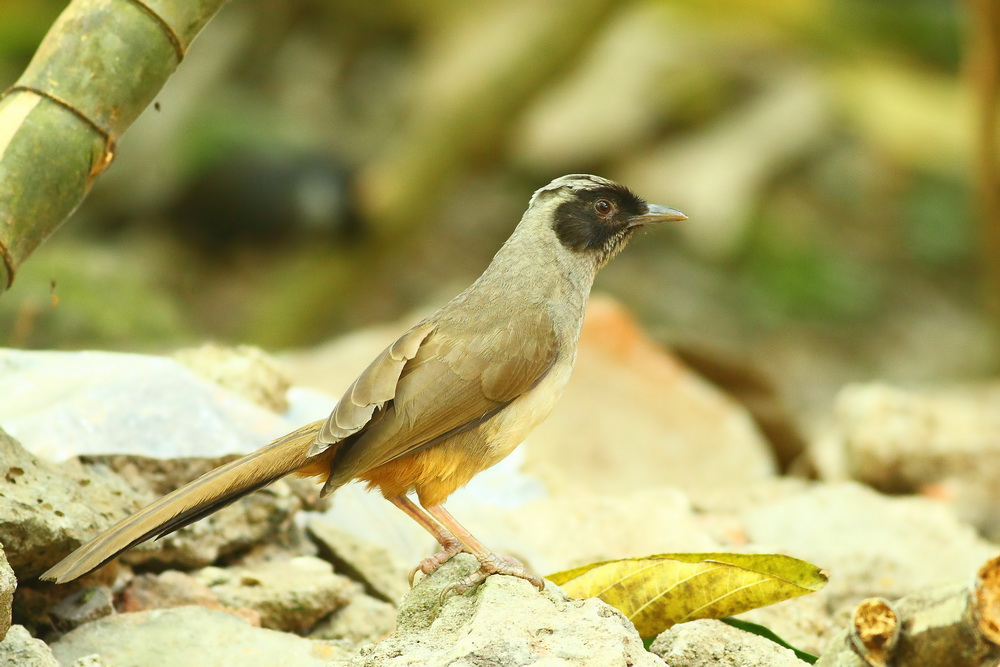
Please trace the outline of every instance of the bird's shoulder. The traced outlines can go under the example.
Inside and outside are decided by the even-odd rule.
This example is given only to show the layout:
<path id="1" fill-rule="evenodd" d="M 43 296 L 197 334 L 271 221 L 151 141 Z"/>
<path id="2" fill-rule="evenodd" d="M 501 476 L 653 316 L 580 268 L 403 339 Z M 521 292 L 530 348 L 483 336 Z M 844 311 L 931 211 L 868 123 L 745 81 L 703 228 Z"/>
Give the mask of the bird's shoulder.
<path id="1" fill-rule="evenodd" d="M 449 381 L 467 383 L 470 389 L 478 389 L 487 400 L 503 403 L 509 402 L 538 382 L 559 355 L 561 343 L 553 317 L 547 307 L 512 308 L 499 306 L 495 309 L 478 309 L 474 317 L 464 317 L 461 310 L 450 311 L 432 321 L 434 327 L 422 343 L 414 358 L 404 367 L 400 380 L 413 374 L 454 375 Z"/>

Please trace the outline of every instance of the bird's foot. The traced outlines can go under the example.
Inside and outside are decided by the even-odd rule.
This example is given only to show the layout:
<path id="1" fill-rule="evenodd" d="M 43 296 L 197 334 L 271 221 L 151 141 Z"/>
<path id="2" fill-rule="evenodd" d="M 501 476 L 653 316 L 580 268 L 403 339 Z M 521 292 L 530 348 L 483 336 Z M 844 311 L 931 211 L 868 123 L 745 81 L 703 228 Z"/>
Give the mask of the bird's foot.
<path id="1" fill-rule="evenodd" d="M 410 587 L 413 588 L 415 575 L 419 571 L 425 575 L 429 575 L 454 556 L 466 550 L 465 546 L 453 536 L 442 541 L 442 550 L 429 557 L 425 558 L 415 567 L 410 571 L 408 579 Z"/>
<path id="2" fill-rule="evenodd" d="M 446 587 L 442 592 L 442 599 L 452 594 L 462 594 L 478 586 L 490 575 L 497 574 L 514 576 L 528 581 L 540 591 L 544 590 L 545 584 L 543 579 L 526 568 L 520 561 L 513 557 L 487 551 L 487 556 L 478 557 L 481 565 L 480 569 L 457 582 Z"/>

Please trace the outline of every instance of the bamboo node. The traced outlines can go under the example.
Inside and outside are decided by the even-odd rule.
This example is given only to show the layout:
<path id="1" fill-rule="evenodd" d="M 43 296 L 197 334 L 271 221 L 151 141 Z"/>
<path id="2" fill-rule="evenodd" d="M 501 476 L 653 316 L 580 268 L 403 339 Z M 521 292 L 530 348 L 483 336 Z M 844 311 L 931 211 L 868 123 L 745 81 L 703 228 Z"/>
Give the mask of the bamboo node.
<path id="1" fill-rule="evenodd" d="M 186 46 L 180 36 L 168 22 L 154 10 L 142 0 L 127 0 L 139 8 L 157 23 L 174 49 L 179 64 L 182 61 L 186 53 Z"/>
<path id="2" fill-rule="evenodd" d="M 1 99 L 11 93 L 20 91 L 29 92 L 52 101 L 63 108 L 69 111 L 99 134 L 104 143 L 104 150 L 102 156 L 95 161 L 88 176 L 92 177 L 104 171 L 110 164 L 114 157 L 117 142 L 112 132 L 99 124 L 70 102 L 46 90 L 23 84 L 17 84 L 7 89 L 0 97 Z"/>
<path id="3" fill-rule="evenodd" d="M 1 256 L 6 270 L 7 283 L 2 289 L 7 289 L 12 285 L 15 273 L 15 267 L 13 259 L 2 239 L 0 239 L 0 258 Z"/>

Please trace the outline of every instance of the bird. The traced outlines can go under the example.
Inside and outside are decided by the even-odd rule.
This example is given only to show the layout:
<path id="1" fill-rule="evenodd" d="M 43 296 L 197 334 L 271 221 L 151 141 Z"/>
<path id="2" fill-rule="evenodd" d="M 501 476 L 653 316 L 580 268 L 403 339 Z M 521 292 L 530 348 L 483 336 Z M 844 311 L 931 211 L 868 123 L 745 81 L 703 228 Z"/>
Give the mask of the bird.
<path id="1" fill-rule="evenodd" d="M 648 202 L 620 183 L 587 173 L 561 176 L 534 192 L 520 221 L 479 278 L 451 301 L 409 329 L 377 356 L 353 382 L 325 420 L 314 421 L 241 458 L 210 471 L 123 520 L 69 554 L 40 577 L 63 584 L 100 567 L 134 545 L 169 534 L 288 474 L 322 479 L 322 497 L 353 480 L 368 484 L 434 536 L 442 550 L 422 560 L 410 574 L 411 586 L 417 570 L 428 576 L 458 552 L 472 553 L 481 567 L 448 588 L 465 593 L 493 574 L 513 575 L 544 589 L 544 581 L 516 559 L 490 551 L 444 508 L 445 499 L 477 474 L 508 456 L 551 411 L 569 378 L 576 356 L 586 304 L 597 272 L 620 251 L 638 230 L 655 223 L 688 219 L 678 210 Z"/>

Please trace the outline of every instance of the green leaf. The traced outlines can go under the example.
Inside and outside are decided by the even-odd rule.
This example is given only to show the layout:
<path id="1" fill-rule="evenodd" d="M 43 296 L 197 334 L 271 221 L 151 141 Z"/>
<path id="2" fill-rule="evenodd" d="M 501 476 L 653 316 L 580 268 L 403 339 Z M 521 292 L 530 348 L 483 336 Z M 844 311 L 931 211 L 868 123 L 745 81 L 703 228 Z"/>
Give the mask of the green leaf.
<path id="1" fill-rule="evenodd" d="M 797 658 L 810 664 L 814 664 L 818 661 L 818 656 L 799 649 L 793 646 L 784 640 L 767 627 L 754 623 L 740 619 L 730 617 L 726 617 L 719 620 L 738 629 L 769 639 L 777 644 L 794 652 Z"/>
<path id="2" fill-rule="evenodd" d="M 617 608 L 629 618 L 643 637 L 654 636 L 677 623 L 706 618 L 722 618 L 819 590 L 827 583 L 828 577 L 820 568 L 801 560 L 778 554 L 678 553 L 600 562 L 553 574 L 546 577 L 574 597 L 596 597 Z"/>

